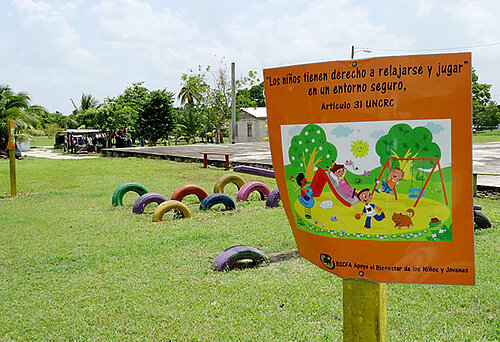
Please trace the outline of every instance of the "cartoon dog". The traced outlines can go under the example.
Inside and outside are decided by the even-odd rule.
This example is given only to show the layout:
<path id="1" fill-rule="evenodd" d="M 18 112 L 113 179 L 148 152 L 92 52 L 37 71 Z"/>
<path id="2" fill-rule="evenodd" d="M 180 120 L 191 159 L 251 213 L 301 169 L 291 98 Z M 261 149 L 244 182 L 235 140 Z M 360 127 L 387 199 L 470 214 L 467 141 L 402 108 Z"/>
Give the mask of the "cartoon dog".
<path id="1" fill-rule="evenodd" d="M 405 214 L 400 213 L 396 213 L 394 212 L 392 216 L 392 219 L 395 224 L 395 228 L 399 229 L 403 227 L 407 227 L 408 228 L 413 225 L 412 219 L 411 219 L 414 215 L 415 214 L 414 210 L 410 208 L 410 209 L 407 210 Z"/>

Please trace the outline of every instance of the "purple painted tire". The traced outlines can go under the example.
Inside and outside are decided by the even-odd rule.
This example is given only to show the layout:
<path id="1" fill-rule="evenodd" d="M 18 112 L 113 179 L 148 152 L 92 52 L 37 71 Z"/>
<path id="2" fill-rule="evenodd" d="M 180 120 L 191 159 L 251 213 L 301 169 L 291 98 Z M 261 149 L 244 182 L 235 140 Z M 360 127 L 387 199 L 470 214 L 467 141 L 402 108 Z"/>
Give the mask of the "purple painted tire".
<path id="1" fill-rule="evenodd" d="M 133 207 L 132 212 L 138 214 L 143 214 L 144 212 L 145 207 L 149 204 L 153 202 L 154 202 L 158 204 L 168 200 L 162 195 L 157 193 L 146 193 L 138 198 Z"/>
<path id="2" fill-rule="evenodd" d="M 279 202 L 281 199 L 279 190 L 276 186 L 276 188 L 272 190 L 268 197 L 266 201 L 266 207 L 275 208 L 273 207 L 278 207 Z"/>
<path id="3" fill-rule="evenodd" d="M 245 260 L 251 260 L 253 265 L 255 266 L 263 262 L 269 262 L 268 257 L 258 249 L 247 245 L 236 245 L 238 246 L 233 246 L 226 249 L 217 256 L 213 262 L 212 267 L 219 271 L 229 270 L 234 268 L 238 261 Z"/>
<path id="4" fill-rule="evenodd" d="M 240 166 L 235 166 L 233 169 L 234 172 L 238 172 L 252 174 L 258 175 L 266 177 L 275 178 L 275 174 L 273 170 L 271 170 L 249 166 L 239 165 Z"/>
<path id="5" fill-rule="evenodd" d="M 270 191 L 268 187 L 263 183 L 259 181 L 251 181 L 246 183 L 240 188 L 240 189 L 237 194 L 237 201 L 246 201 L 248 200 L 248 196 L 254 191 L 258 191 L 261 195 L 261 199 L 263 200 L 267 199 L 270 193 Z"/>

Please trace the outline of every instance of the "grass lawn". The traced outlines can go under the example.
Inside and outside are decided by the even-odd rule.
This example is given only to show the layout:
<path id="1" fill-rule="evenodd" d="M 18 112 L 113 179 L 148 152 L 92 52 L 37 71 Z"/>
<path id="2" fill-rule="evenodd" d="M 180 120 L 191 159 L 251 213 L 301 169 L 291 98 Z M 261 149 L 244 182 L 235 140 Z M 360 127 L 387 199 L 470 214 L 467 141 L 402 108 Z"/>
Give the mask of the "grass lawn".
<path id="1" fill-rule="evenodd" d="M 55 140 L 55 138 L 54 137 L 42 136 L 34 136 L 33 139 L 30 140 L 30 143 L 31 147 L 37 147 L 50 146 L 54 146 Z"/>
<path id="2" fill-rule="evenodd" d="M 211 192 L 216 179 L 227 172 L 220 169 L 202 169 L 199 165 L 156 160 L 103 158 L 79 160 L 51 160 L 26 158 L 17 162 L 18 198 L 9 199 L 8 160 L 0 160 L 0 341 L 80 340 L 105 341 L 109 340 L 238 341 L 336 341 L 342 340 L 342 280 L 316 267 L 298 256 L 292 234 L 282 207 L 267 210 L 262 202 L 256 200 L 237 204 L 237 210 L 230 212 L 215 210 L 200 212 L 194 200 L 189 205 L 193 213 L 193 218 L 151 223 L 152 208 L 148 207 L 144 216 L 131 213 L 137 194 L 125 194 L 124 207 L 112 208 L 111 193 L 122 183 L 137 182 L 169 198 L 177 187 L 187 183 L 196 183 Z M 499 339 L 499 292 L 500 201 L 492 197 L 475 200 L 494 221 L 494 228 L 476 233 L 476 286 L 453 286 L 388 284 L 389 339 L 395 341 L 494 341 Z M 210 268 L 213 259 L 224 249 L 235 244 L 249 244 L 265 252 L 274 261 L 264 267 L 219 273 Z M 243 175 L 246 180 L 262 180 L 274 189 L 274 179 Z M 230 184 L 227 189 L 234 199 L 237 188 Z"/>
<path id="3" fill-rule="evenodd" d="M 496 130 L 483 131 L 479 132 L 473 134 L 473 142 L 487 142 L 500 141 L 500 129 L 496 129 Z"/>

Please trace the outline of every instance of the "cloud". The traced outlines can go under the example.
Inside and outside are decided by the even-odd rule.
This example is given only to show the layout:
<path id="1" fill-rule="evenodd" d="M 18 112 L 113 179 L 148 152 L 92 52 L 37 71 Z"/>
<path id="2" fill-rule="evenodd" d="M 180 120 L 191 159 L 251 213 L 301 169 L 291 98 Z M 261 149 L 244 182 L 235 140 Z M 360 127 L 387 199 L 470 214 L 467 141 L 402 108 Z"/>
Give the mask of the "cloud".
<path id="1" fill-rule="evenodd" d="M 386 134 L 386 131 L 382 130 L 376 130 L 374 131 L 369 135 L 372 139 L 377 140 L 381 137 Z"/>
<path id="2" fill-rule="evenodd" d="M 435 124 L 434 122 L 430 122 L 424 127 L 426 127 L 434 134 L 438 134 L 445 129 L 444 128 L 444 127 L 438 124 Z"/>
<path id="3" fill-rule="evenodd" d="M 339 124 L 336 128 L 331 131 L 331 134 L 335 135 L 337 137 L 345 137 L 349 136 L 352 132 L 353 130 L 350 128 L 346 126 L 340 125 Z"/>

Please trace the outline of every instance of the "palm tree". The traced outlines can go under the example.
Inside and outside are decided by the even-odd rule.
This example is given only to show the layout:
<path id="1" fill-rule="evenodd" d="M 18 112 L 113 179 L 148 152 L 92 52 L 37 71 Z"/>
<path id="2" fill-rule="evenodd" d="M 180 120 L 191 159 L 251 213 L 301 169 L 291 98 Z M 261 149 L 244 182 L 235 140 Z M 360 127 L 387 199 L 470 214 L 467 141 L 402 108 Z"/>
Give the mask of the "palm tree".
<path id="1" fill-rule="evenodd" d="M 96 108 L 100 107 L 99 101 L 90 94 L 88 94 L 82 93 L 80 101 L 80 105 L 78 108 L 72 98 L 70 98 L 71 101 L 74 107 L 73 114 L 77 114 L 83 112 L 88 109 L 92 108 Z"/>
<path id="2" fill-rule="evenodd" d="M 191 75 L 185 74 L 182 75 L 182 79 L 183 83 L 178 95 L 181 105 L 187 104 L 201 103 L 203 100 L 203 95 L 207 90 L 208 86 L 205 81 L 205 74 L 200 72 L 199 74 L 192 73 Z"/>
<path id="3" fill-rule="evenodd" d="M 30 137 L 31 133 L 35 130 L 35 126 L 38 122 L 38 116 L 47 111 L 41 106 L 30 104 L 31 100 L 29 95 L 24 92 L 15 93 L 7 86 L 0 86 L 0 146 L 4 149 L 9 133 L 9 120 L 15 120 L 16 135 L 20 140 L 24 140 Z"/>

